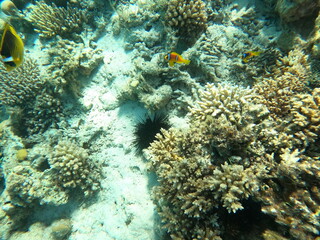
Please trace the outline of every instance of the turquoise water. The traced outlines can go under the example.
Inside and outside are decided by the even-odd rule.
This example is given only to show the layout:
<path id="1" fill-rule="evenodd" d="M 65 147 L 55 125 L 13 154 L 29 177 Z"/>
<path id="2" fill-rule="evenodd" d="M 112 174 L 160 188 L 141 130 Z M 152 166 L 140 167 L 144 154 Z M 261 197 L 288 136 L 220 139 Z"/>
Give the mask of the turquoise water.
<path id="1" fill-rule="evenodd" d="M 319 4 L 308 0 L 297 3 L 278 0 L 229 0 L 212 1 L 198 0 L 156 0 L 108 1 L 96 0 L 66 1 L 7 1 L 1 1 L 0 84 L 0 206 L 0 239 L 129 240 L 200 239 L 225 240 L 318 239 L 320 228 L 319 158 L 320 134 L 319 42 Z"/>

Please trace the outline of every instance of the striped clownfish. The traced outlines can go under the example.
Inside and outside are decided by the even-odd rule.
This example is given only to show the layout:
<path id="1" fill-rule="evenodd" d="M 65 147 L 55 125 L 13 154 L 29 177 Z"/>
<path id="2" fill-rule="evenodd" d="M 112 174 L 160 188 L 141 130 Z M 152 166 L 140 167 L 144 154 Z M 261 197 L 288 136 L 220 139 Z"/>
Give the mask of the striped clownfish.
<path id="1" fill-rule="evenodd" d="M 263 52 L 255 51 L 247 51 L 249 52 L 245 52 L 242 56 L 241 59 L 242 57 L 242 62 L 246 63 L 253 57 L 258 56 Z"/>
<path id="2" fill-rule="evenodd" d="M 187 65 L 190 63 L 190 60 L 187 60 L 182 57 L 182 56 L 175 52 L 171 52 L 171 53 L 166 54 L 164 58 L 169 62 L 169 66 L 171 67 L 174 66 L 175 63 L 183 63 Z"/>
<path id="3" fill-rule="evenodd" d="M 13 27 L 9 23 L 5 22 L 4 23 L 4 28 L 1 39 L 0 44 L 0 54 L 2 58 L 2 60 L 7 71 L 10 71 L 22 64 L 24 56 L 24 44 L 22 40 Z"/>

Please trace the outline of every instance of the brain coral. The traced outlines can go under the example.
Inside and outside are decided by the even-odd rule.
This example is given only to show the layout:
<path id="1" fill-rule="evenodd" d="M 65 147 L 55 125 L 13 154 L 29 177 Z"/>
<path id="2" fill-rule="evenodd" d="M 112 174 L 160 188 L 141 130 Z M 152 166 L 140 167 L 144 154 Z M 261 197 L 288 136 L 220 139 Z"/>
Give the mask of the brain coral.
<path id="1" fill-rule="evenodd" d="M 173 0 L 168 2 L 168 8 L 166 12 L 165 21 L 166 19 L 166 24 L 176 30 L 177 30 L 179 36 L 183 36 L 187 37 L 194 36 L 199 33 L 203 31 L 206 27 L 207 20 L 207 16 L 205 4 L 202 0 Z"/>
<path id="2" fill-rule="evenodd" d="M 56 180 L 61 186 L 67 190 L 79 188 L 83 191 L 86 196 L 98 190 L 100 186 L 99 181 L 100 175 L 101 175 L 96 164 L 90 160 L 89 156 L 86 150 L 78 146 L 74 143 L 70 141 L 60 141 L 54 148 L 49 159 L 49 163 L 52 168 L 56 171 Z"/>

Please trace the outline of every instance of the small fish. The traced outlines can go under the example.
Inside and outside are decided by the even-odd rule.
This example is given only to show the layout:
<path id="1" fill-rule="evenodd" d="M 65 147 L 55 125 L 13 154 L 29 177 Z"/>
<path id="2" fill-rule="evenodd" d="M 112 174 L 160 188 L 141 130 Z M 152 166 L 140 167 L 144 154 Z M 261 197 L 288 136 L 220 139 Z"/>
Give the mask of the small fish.
<path id="1" fill-rule="evenodd" d="M 175 52 L 170 52 L 172 53 L 168 53 L 164 58 L 169 62 L 169 66 L 171 67 L 174 66 L 175 63 L 183 63 L 187 65 L 190 63 L 190 60 L 187 60 L 182 57 L 182 56 Z"/>
<path id="2" fill-rule="evenodd" d="M 243 59 L 241 60 L 245 63 L 246 63 L 253 57 L 258 56 L 263 52 L 255 51 L 248 51 L 244 53 L 241 58 Z"/>
<path id="3" fill-rule="evenodd" d="M 24 44 L 22 40 L 13 27 L 9 23 L 5 22 L 4 25 L 3 31 L 0 43 L 0 54 L 2 58 L 2 60 L 7 71 L 10 71 L 22 64 L 24 55 Z"/>

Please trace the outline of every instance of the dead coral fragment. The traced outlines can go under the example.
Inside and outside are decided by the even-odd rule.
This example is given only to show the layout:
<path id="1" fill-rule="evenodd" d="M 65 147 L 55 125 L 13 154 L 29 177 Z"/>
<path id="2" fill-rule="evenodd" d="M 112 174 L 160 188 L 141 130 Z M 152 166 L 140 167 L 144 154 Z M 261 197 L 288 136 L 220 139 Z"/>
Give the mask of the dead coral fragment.
<path id="1" fill-rule="evenodd" d="M 74 32 L 79 33 L 81 30 L 82 25 L 85 20 L 85 15 L 83 10 L 77 8 L 71 7 L 69 4 L 66 8 L 58 7 L 53 3 L 49 5 L 42 1 L 40 1 L 30 7 L 31 11 L 29 14 L 29 21 L 33 23 L 36 27 L 35 31 L 40 33 L 40 36 L 48 38 L 56 35 L 65 36 L 74 33 Z"/>
<path id="2" fill-rule="evenodd" d="M 15 69 L 14 71 L 8 72 L 4 69 L 0 69 L 0 75 L 1 79 L 0 84 L 0 98 L 1 104 L 9 106 L 17 106 L 24 105 L 29 100 L 35 97 L 42 89 L 44 83 L 44 79 L 40 75 L 40 71 L 38 66 L 36 62 L 30 59 L 26 59 L 24 63 L 20 67 Z"/>
<path id="3" fill-rule="evenodd" d="M 169 3 L 165 18 L 166 24 L 174 29 L 178 30 L 178 33 L 180 36 L 183 35 L 187 37 L 194 36 L 202 31 L 206 28 L 207 18 L 207 14 L 205 10 L 205 3 L 201 0 L 193 0 L 189 1 L 181 0 L 173 0 L 169 2 Z"/>
<path id="4" fill-rule="evenodd" d="M 98 190 L 100 186 L 99 181 L 100 173 L 97 167 L 89 158 L 88 154 L 86 150 L 78 146 L 74 143 L 69 141 L 60 141 L 54 148 L 51 154 L 49 161 L 50 166 L 57 172 L 56 176 L 56 180 L 63 188 L 67 189 L 72 189 L 77 187 L 83 190 L 85 195 L 86 196 Z"/>

